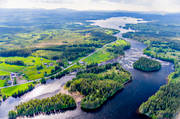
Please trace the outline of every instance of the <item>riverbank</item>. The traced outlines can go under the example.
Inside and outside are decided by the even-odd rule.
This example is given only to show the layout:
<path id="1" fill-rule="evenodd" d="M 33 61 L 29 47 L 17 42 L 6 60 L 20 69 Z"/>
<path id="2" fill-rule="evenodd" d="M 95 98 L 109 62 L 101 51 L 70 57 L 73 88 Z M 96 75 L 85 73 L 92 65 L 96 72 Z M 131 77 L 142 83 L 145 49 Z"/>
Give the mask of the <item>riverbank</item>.
<path id="1" fill-rule="evenodd" d="M 83 95 L 82 95 L 78 92 L 69 92 L 67 88 L 63 87 L 62 88 L 60 91 L 61 94 L 65 94 L 70 96 L 73 97 L 77 105 L 78 104 L 79 104 L 84 97 Z"/>
<path id="2" fill-rule="evenodd" d="M 143 53 L 143 49 L 146 48 L 146 45 L 136 41 L 128 39 L 125 39 L 132 44 L 130 49 L 125 51 L 125 56 L 118 60 L 117 58 L 117 60 L 123 67 L 124 68 L 131 72 L 133 81 L 130 83 L 126 84 L 124 90 L 119 93 L 116 94 L 113 98 L 103 105 L 103 108 L 100 108 L 98 111 L 94 112 L 88 112 L 88 113 L 83 111 L 79 108 L 74 109 L 76 110 L 66 111 L 66 112 L 49 115 L 38 115 L 33 119 L 51 119 L 58 118 L 65 119 L 69 118 L 90 119 L 96 119 L 97 117 L 100 119 L 104 119 L 108 118 L 115 119 L 119 118 L 128 119 L 143 119 L 137 115 L 136 111 L 140 104 L 153 94 L 158 90 L 160 86 L 164 85 L 167 82 L 164 80 L 170 72 L 172 72 L 172 64 L 166 62 L 162 62 L 162 68 L 160 71 L 151 73 L 146 73 L 135 70 L 132 67 L 133 62 L 137 60 L 139 57 L 144 56 Z M 42 96 L 39 94 L 48 94 L 48 97 L 50 91 L 54 92 L 56 87 L 60 86 L 65 83 L 63 82 L 59 82 L 62 80 L 53 80 L 58 82 L 53 83 L 47 87 L 45 85 L 41 88 L 37 89 L 36 92 L 27 94 L 23 97 L 19 99 L 8 99 L 7 102 L 0 107 L 0 118 L 8 118 L 4 115 L 8 114 L 5 112 L 7 111 L 15 105 L 17 105 L 20 101 L 24 100 L 25 101 L 31 97 L 35 98 L 37 95 L 37 92 L 40 98 Z M 119 22 L 121 22 L 121 18 L 116 21 L 111 22 L 109 26 L 114 23 L 117 24 L 113 26 L 119 26 Z M 119 34 L 116 36 L 121 37 L 122 35 L 123 34 Z M 102 21 L 105 22 L 107 21 Z"/>
<path id="3" fill-rule="evenodd" d="M 54 113 L 65 110 L 72 109 L 76 108 L 76 104 L 74 99 L 68 95 L 59 93 L 60 94 L 56 94 L 56 95 L 49 98 L 37 99 L 31 100 L 27 102 L 22 103 L 16 106 L 17 107 L 13 110 L 9 111 L 8 116 L 9 119 L 16 119 L 16 117 L 32 117 L 39 114 L 49 114 Z"/>
<path id="4" fill-rule="evenodd" d="M 166 26 L 165 26 L 157 21 L 156 24 L 152 23 L 147 24 L 127 25 L 124 27 L 127 29 L 132 28 L 140 32 L 131 32 L 123 34 L 124 37 L 133 39 L 141 42 L 147 44 L 148 47 L 144 49 L 143 53 L 151 57 L 165 61 L 170 62 L 174 64 L 174 68 L 173 72 L 169 73 L 168 76 L 168 82 L 164 85 L 154 94 L 141 105 L 140 108 L 141 113 L 145 114 L 155 119 L 158 118 L 174 118 L 174 114 L 175 116 L 179 110 L 180 104 L 180 74 L 180 70 L 179 47 L 180 43 L 179 40 L 172 40 L 179 37 L 177 35 L 173 35 L 167 34 L 171 32 L 173 34 L 178 34 L 177 30 L 172 30 L 176 28 L 177 27 L 169 27 L 166 23 Z M 158 31 L 158 36 L 153 33 L 157 33 Z"/>

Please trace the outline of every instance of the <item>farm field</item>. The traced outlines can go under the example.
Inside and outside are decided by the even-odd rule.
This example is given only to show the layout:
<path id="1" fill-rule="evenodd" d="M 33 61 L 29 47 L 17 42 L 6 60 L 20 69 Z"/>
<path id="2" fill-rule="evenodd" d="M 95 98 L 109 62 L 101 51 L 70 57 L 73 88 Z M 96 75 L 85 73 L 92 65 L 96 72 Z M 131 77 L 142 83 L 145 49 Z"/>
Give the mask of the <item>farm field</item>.
<path id="1" fill-rule="evenodd" d="M 74 28 L 66 26 L 62 29 L 56 29 L 46 30 L 42 32 L 37 30 L 28 33 L 24 33 L 6 34 L 6 37 L 1 36 L 2 43 L 2 47 L 0 53 L 0 76 L 3 77 L 5 76 L 7 78 L 0 81 L 0 85 L 3 87 L 6 82 L 7 86 L 20 83 L 21 85 L 14 86 L 1 89 L 1 98 L 5 99 L 10 96 L 14 96 L 21 95 L 28 91 L 32 89 L 27 82 L 53 75 L 61 71 L 62 69 L 67 67 L 74 63 L 78 63 L 67 69 L 68 71 L 72 71 L 84 68 L 78 61 L 82 58 L 93 52 L 97 49 L 108 43 L 115 41 L 117 37 L 111 36 L 119 31 L 116 30 L 100 28 L 92 26 L 80 25 L 75 25 Z M 16 77 L 12 79 L 11 77 L 12 73 L 16 75 Z M 11 81 L 13 83 L 7 83 L 7 82 Z M 5 42 L 8 38 L 8 43 Z"/>
<path id="2" fill-rule="evenodd" d="M 47 72 L 47 74 L 50 74 L 51 70 L 55 67 L 53 65 L 51 66 L 47 66 L 51 64 L 51 63 L 55 65 L 55 61 L 54 61 L 39 57 L 35 57 L 31 56 L 29 57 L 25 57 L 27 58 L 21 57 L 0 57 L 0 62 L 3 62 L 0 65 L 0 74 L 3 75 L 7 75 L 11 73 L 12 72 L 16 72 L 20 74 L 23 74 L 21 78 L 21 79 L 32 80 L 44 77 L 44 73 Z M 15 64 L 13 65 L 5 63 L 7 61 L 20 61 L 24 62 L 24 66 L 16 65 Z M 39 67 L 42 66 L 42 67 L 43 68 L 38 70 L 38 66 Z"/>
<path id="3" fill-rule="evenodd" d="M 174 119 L 175 115 L 179 115 L 180 99 L 180 30 L 180 13 L 170 14 L 172 13 L 165 14 L 140 12 L 110 11 L 86 11 L 67 9 L 57 9 L 53 10 L 45 9 L 0 9 L 0 118 L 6 119 L 7 117 L 14 119 L 23 116 L 35 116 L 33 118 L 58 118 L 73 118 L 88 119 L 97 118 L 101 119 L 108 118 L 114 119 L 121 118 L 125 119 L 130 118 L 135 119 L 139 119 L 139 113 L 147 116 L 153 119 Z M 144 57 L 143 53 L 155 59 L 160 59 L 158 63 L 142 59 L 138 60 L 142 56 Z M 33 99 L 31 101 L 21 103 L 27 96 Z M 68 111 L 62 109 L 69 109 L 72 107 L 76 109 Z M 134 69 L 132 64 L 138 61 Z M 81 108 L 75 108 L 77 102 Z M 88 113 L 85 111 L 92 111 L 96 113 Z M 124 87 L 126 83 L 129 83 L 125 89 Z M 74 111 L 77 115 L 74 118 Z M 46 0 L 47 4 L 52 4 Z M 32 93 L 37 95 L 30 96 Z M 120 63 L 114 63 L 115 60 Z M 4 4 L 3 0 L 0 4 Z M 138 3 L 135 5 L 143 5 Z M 49 113 L 57 113 L 51 115 Z M 144 70 L 139 71 L 135 69 Z M 122 92 L 118 93 L 124 88 Z M 108 102 L 103 106 L 106 101 Z M 105 1 L 99 1 L 104 3 Z"/>

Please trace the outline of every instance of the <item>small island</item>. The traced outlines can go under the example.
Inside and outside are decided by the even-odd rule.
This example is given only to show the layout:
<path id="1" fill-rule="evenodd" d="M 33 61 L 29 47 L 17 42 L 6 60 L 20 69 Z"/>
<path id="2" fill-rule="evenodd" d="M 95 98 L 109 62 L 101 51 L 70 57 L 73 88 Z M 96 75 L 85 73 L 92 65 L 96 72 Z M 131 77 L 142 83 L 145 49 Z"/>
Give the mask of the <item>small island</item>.
<path id="1" fill-rule="evenodd" d="M 40 99 L 34 99 L 27 102 L 21 103 L 17 106 L 16 105 L 15 110 L 13 110 L 9 111 L 8 116 L 9 119 L 16 119 L 18 117 L 29 117 L 40 114 L 49 114 L 65 110 L 76 108 L 76 103 L 74 99 L 70 96 L 65 94 L 58 93 L 60 94 L 54 95 L 56 96 Z"/>
<path id="2" fill-rule="evenodd" d="M 161 65 L 160 62 L 154 60 L 144 57 L 140 57 L 138 61 L 137 59 L 136 63 L 135 61 L 133 65 L 134 68 L 142 71 L 149 72 L 157 71 L 161 69 Z"/>

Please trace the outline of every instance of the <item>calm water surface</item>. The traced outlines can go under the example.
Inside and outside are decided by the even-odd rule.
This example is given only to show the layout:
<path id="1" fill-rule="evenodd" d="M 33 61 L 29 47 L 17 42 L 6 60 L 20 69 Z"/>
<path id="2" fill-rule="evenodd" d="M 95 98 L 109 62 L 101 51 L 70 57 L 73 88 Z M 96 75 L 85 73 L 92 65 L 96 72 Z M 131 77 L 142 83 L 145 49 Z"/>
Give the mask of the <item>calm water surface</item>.
<path id="1" fill-rule="evenodd" d="M 94 112 L 86 112 L 81 110 L 79 106 L 74 110 L 68 111 L 61 113 L 49 115 L 38 115 L 32 119 L 145 119 L 136 113 L 136 112 L 141 103 L 145 101 L 159 89 L 163 85 L 167 82 L 167 77 L 173 70 L 173 66 L 171 63 L 160 61 L 162 64 L 162 69 L 157 72 L 147 73 L 136 70 L 132 68 L 133 62 L 137 60 L 139 57 L 143 56 L 143 50 L 147 46 L 139 42 L 129 39 L 124 39 L 131 43 L 131 49 L 125 51 L 125 56 L 117 61 L 122 64 L 123 67 L 132 73 L 133 81 L 126 85 L 124 90 L 115 95 L 112 99 L 105 103 L 101 108 Z M 0 118 L 5 119 L 7 118 L 7 114 L 9 110 L 14 108 L 14 106 L 23 101 L 26 101 L 30 99 L 46 97 L 51 96 L 57 93 L 65 83 L 67 81 L 72 79 L 75 75 L 69 75 L 60 80 L 50 81 L 47 85 L 43 85 L 39 86 L 32 91 L 20 98 L 14 99 L 15 98 L 10 98 L 0 106 Z M 126 30 L 118 26 L 123 26 L 128 23 L 134 24 L 138 23 L 142 23 L 147 22 L 140 19 L 131 18 L 127 17 L 120 17 L 116 18 L 112 18 L 104 20 L 99 20 L 93 21 L 95 26 L 96 25 L 107 28 L 112 28 L 117 29 L 122 32 L 115 36 L 122 38 L 122 33 L 124 33 L 133 30 Z"/>

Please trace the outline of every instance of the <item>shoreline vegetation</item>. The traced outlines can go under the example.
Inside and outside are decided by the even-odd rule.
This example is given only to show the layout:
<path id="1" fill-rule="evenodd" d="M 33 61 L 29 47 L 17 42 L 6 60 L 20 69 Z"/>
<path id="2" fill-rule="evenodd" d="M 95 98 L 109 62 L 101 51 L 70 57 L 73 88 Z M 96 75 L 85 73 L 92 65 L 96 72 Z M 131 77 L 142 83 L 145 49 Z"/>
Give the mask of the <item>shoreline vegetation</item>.
<path id="1" fill-rule="evenodd" d="M 176 82 L 171 82 L 173 83 L 168 83 L 168 84 L 161 87 L 160 88 L 158 92 L 157 92 L 152 96 L 145 102 L 139 107 L 139 112 L 142 114 L 144 114 L 154 119 L 167 118 L 169 119 L 174 117 L 177 112 L 178 107 L 179 109 L 180 99 L 179 97 L 180 93 L 180 89 L 179 91 L 180 86 L 180 82 L 174 83 Z"/>
<path id="2" fill-rule="evenodd" d="M 85 70 L 78 72 L 77 77 L 71 81 L 68 81 L 65 86 L 61 89 L 60 93 L 52 97 L 47 98 L 39 100 L 40 99 L 33 99 L 27 102 L 22 103 L 15 107 L 15 110 L 11 110 L 8 115 L 10 119 L 14 119 L 18 117 L 22 117 L 24 116 L 29 117 L 43 113 L 44 114 L 48 114 L 58 112 L 62 110 L 66 110 L 75 108 L 77 103 L 81 102 L 81 108 L 85 110 L 94 110 L 100 107 L 110 98 L 115 95 L 118 91 L 122 90 L 124 86 L 127 82 L 131 81 L 131 74 L 127 71 L 122 68 L 119 63 L 116 63 L 112 64 L 108 64 L 100 66 L 96 64 L 91 64 L 86 66 L 86 70 Z M 81 89 L 76 86 L 78 86 L 77 82 L 81 83 L 81 84 L 82 92 L 76 89 Z M 58 104 L 63 102 L 66 104 L 65 106 Z M 90 87 L 84 87 L 87 83 Z"/>
<path id="3" fill-rule="evenodd" d="M 157 71 L 161 69 L 161 65 L 160 62 L 159 62 L 155 60 L 150 59 L 145 57 L 140 57 L 137 61 L 133 63 L 133 67 L 138 70 L 146 72 L 150 72 Z"/>
<path id="4" fill-rule="evenodd" d="M 76 108 L 76 103 L 74 99 L 70 96 L 65 94 L 62 94 L 60 93 L 56 95 L 51 97 L 46 98 L 39 100 L 41 99 L 34 99 L 27 102 L 22 103 L 15 107 L 15 110 L 13 110 L 9 111 L 8 115 L 9 119 L 16 119 L 18 117 L 22 117 L 26 116 L 27 117 L 31 117 L 40 114 L 49 114 L 65 110 L 72 109 Z"/>
<path id="5" fill-rule="evenodd" d="M 4 101 L 10 96 L 14 97 L 15 98 L 20 97 L 26 93 L 34 89 L 34 88 L 36 84 L 36 82 L 32 82 L 34 83 L 29 83 L 23 84 L 19 86 L 15 86 L 7 88 L 4 88 L 0 90 L 0 96 L 2 97 L 2 101 Z"/>
<path id="6" fill-rule="evenodd" d="M 57 15 L 51 15 L 50 11 L 47 17 L 39 17 L 36 16 L 32 17 L 31 23 L 23 22 L 23 20 L 18 21 L 12 17 L 11 22 L 15 23 L 13 28 L 6 23 L 8 25 L 3 26 L 0 35 L 1 40 L 0 65 L 0 76 L 9 76 L 12 71 L 20 75 L 18 78 L 28 81 L 46 77 L 52 74 L 59 73 L 54 78 L 59 78 L 70 72 L 68 71 L 59 72 L 73 63 L 78 63 L 79 58 L 84 57 L 107 44 L 117 40 L 118 39 L 112 35 L 120 31 L 96 27 L 84 21 L 90 19 L 97 19 L 103 17 L 98 15 L 95 17 L 91 15 L 82 18 L 82 14 L 77 19 L 74 15 L 67 18 L 60 14 L 57 21 Z M 171 118 L 174 114 L 176 110 L 174 107 L 179 106 L 178 100 L 180 95 L 178 95 L 179 90 L 180 74 L 179 47 L 179 40 L 174 40 L 173 36 L 180 36 L 178 28 L 171 25 L 167 25 L 147 23 L 143 24 L 126 24 L 125 28 L 140 31 L 136 32 L 123 34 L 124 37 L 132 38 L 141 41 L 149 46 L 144 51 L 145 54 L 159 59 L 173 62 L 175 65 L 175 72 L 169 75 L 169 83 L 162 88 L 144 104 L 143 103 L 140 111 L 149 116 L 155 119 L 158 118 Z M 124 83 L 131 80 L 131 74 L 123 69 L 119 64 L 107 64 L 107 65 L 99 67 L 95 65 L 87 67 L 85 70 L 78 73 L 76 78 L 66 84 L 66 87 L 73 92 L 77 92 L 77 91 L 85 96 L 82 100 L 81 107 L 84 109 L 95 109 L 103 105 L 103 103 L 115 94 L 119 90 L 123 89 Z M 113 47 L 107 48 L 98 53 L 90 59 L 86 61 L 88 65 L 101 62 L 102 55 L 104 59 L 108 60 L 109 56 L 114 53 L 123 54 L 123 48 L 115 45 Z M 27 102 L 19 106 L 20 111 L 9 111 L 9 117 L 15 118 L 18 116 L 30 116 L 34 113 L 31 109 L 37 106 L 30 106 L 24 109 L 27 105 L 31 104 L 35 101 L 39 104 L 46 103 L 41 100 L 33 100 L 32 102 Z M 40 110 L 43 108 L 36 108 L 35 110 L 37 114 L 43 112 L 49 113 L 54 112 L 54 108 L 49 108 L 43 107 L 46 109 Z M 16 89 L 12 88 L 4 95 L 12 96 L 12 92 L 22 89 L 22 85 L 18 85 Z M 56 97 L 52 97 L 43 100 L 49 100 Z M 101 57 L 95 61 L 91 59 Z M 74 23 L 81 20 L 80 24 Z M 20 27 L 18 22 L 22 22 Z M 69 100 L 73 98 L 69 96 Z M 107 16 L 103 18 L 109 17 L 106 13 Z M 62 17 L 63 19 L 58 22 Z M 12 80 L 8 79 L 7 82 Z M 36 14 L 40 16 L 42 14 Z M 48 104 L 48 106 L 54 106 Z M 170 90 L 170 93 L 167 91 Z M 18 16 L 17 18 L 22 16 Z"/>
<path id="7" fill-rule="evenodd" d="M 96 79 L 88 79 L 90 78 L 84 80 L 85 82 L 89 80 L 94 80 L 93 84 L 91 85 L 96 86 L 96 83 L 98 83 L 101 85 L 97 85 L 98 89 L 97 88 L 98 93 L 93 93 L 90 98 L 93 96 L 95 97 L 91 102 L 89 99 L 89 97 L 81 92 L 77 90 L 77 91 L 68 90 L 68 88 L 67 87 L 59 92 L 62 93 L 60 94 L 69 96 L 69 98 L 74 98 L 72 101 L 76 103 L 81 102 L 81 108 L 84 109 L 94 109 L 98 108 L 111 97 L 120 90 L 123 89 L 125 83 L 129 82 L 131 79 L 131 74 L 123 69 L 119 64 L 108 64 L 105 66 L 98 66 L 97 64 L 101 62 L 103 62 L 99 60 L 96 60 L 96 62 L 88 62 L 86 68 L 85 72 L 87 73 L 87 76 L 92 74 L 93 76 L 93 71 L 97 70 L 99 73 Z M 87 44 L 64 46 L 64 45 L 56 47 L 55 49 L 50 48 L 46 50 L 58 51 L 59 53 L 59 48 L 65 48 L 66 50 L 66 47 L 70 48 L 71 52 L 77 48 L 82 47 L 86 47 L 93 49 L 80 56 L 71 59 L 76 59 L 70 64 L 78 62 L 79 57 L 85 56 L 85 54 L 96 51 L 94 50 L 99 48 L 102 48 L 103 53 L 104 52 L 105 52 L 105 56 L 110 56 L 106 54 L 113 54 L 113 55 L 112 59 L 121 55 L 124 55 L 124 50 L 129 49 L 130 47 L 130 43 L 129 43 L 124 40 L 117 40 L 116 37 L 112 36 L 114 34 L 118 32 L 115 30 L 105 30 L 109 32 L 105 34 L 103 33 L 99 36 L 93 31 L 91 32 L 95 33 L 95 34 L 94 38 L 98 38 L 95 41 L 103 39 L 105 41 L 97 41 L 103 43 L 93 44 Z M 49 105 L 54 98 L 58 97 L 60 101 L 63 96 L 55 95 L 55 96 L 48 98 L 40 100 L 36 100 L 36 99 L 28 101 L 29 102 L 22 103 L 17 106 L 16 107 L 14 111 L 9 111 L 9 119 L 13 119 L 20 116 L 33 116 L 38 114 L 43 113 L 47 114 L 57 112 L 60 110 L 58 107 L 51 105 Z M 51 70 L 51 73 L 56 75 L 54 75 L 49 78 L 54 79 L 54 78 L 58 79 L 75 70 L 82 69 L 84 69 L 83 64 L 80 64 L 79 62 L 75 65 L 66 69 L 66 70 L 62 71 L 62 68 L 59 69 L 58 67 L 67 67 L 66 61 L 60 61 L 57 65 L 53 66 L 56 68 Z M 38 110 L 32 111 L 30 111 L 35 109 L 28 109 L 34 107 L 30 105 L 33 104 L 39 105 Z M 41 105 L 45 105 L 48 103 L 48 106 L 51 106 L 50 109 L 44 108 L 46 109 L 42 109 Z M 45 67 L 41 65 L 39 66 L 38 66 L 37 70 L 41 70 Z M 40 82 L 45 84 L 45 78 L 41 78 Z M 105 93 L 106 97 L 100 97 L 100 93 Z M 82 70 L 81 70 L 78 74 L 79 77 L 82 72 L 84 76 L 84 74 Z M 92 72 L 90 73 L 86 72 L 86 70 L 92 70 Z M 104 67 L 108 69 L 109 70 L 102 71 Z M 74 107 L 70 106 L 65 109 L 70 109 Z M 81 48 L 80 51 L 85 51 L 86 49 Z M 102 61 L 105 61 L 109 60 L 108 58 Z M 104 92 L 102 87 L 106 88 Z M 24 66 L 27 66 L 24 61 Z M 107 46 L 103 48 L 102 47 L 105 45 Z M 105 39 L 109 39 L 106 42 Z M 103 57 L 101 56 L 97 56 L 101 58 Z M 96 77 L 95 73 L 93 77 Z M 47 72 L 45 75 L 48 76 Z M 105 79 L 106 80 L 103 80 L 103 76 Z M 58 108 L 59 110 L 58 110 L 54 108 Z M 59 72 L 60 73 L 55 73 L 55 72 Z M 105 77 L 104 76 L 105 74 L 107 76 Z M 87 102 L 88 99 L 90 102 Z M 101 35 L 105 35 L 104 37 Z M 99 76 L 102 75 L 101 78 Z M 46 101 L 47 103 L 45 103 L 45 99 Z M 96 105 L 95 107 L 92 105 Z M 93 56 L 95 59 L 96 57 Z M 19 51 L 22 52 L 24 51 Z M 100 78 L 99 80 L 98 77 Z M 68 82 L 66 85 L 67 86 Z M 95 102 L 92 101 L 94 100 Z M 26 107 L 27 109 L 24 108 Z"/>
<path id="8" fill-rule="evenodd" d="M 81 103 L 81 100 L 85 97 L 78 92 L 72 92 L 68 91 L 68 90 L 65 86 L 63 87 L 62 88 L 60 91 L 61 94 L 65 94 L 70 96 L 73 97 L 73 98 L 75 101 L 77 105 L 80 101 Z"/>
<path id="9" fill-rule="evenodd" d="M 81 103 L 81 108 L 84 110 L 94 110 L 102 106 L 108 99 L 114 95 L 119 91 L 123 89 L 125 83 L 131 80 L 131 74 L 127 71 L 122 68 L 119 63 L 114 63 L 112 64 L 108 64 L 100 66 L 94 65 L 88 65 L 86 69 L 86 70 L 78 72 L 77 77 L 72 80 L 73 81 L 68 81 L 66 84 L 66 89 L 67 87 L 70 92 L 77 92 L 77 91 L 81 94 L 85 96 L 82 100 Z"/>
<path id="10" fill-rule="evenodd" d="M 180 61 L 179 57 L 180 57 L 179 53 L 180 43 L 179 38 L 180 34 L 179 30 L 175 29 L 178 27 L 174 27 L 166 26 L 158 22 L 156 24 L 152 23 L 144 24 L 137 24 L 131 25 L 133 24 L 127 24 L 124 28 L 128 29 L 130 28 L 134 30 L 137 30 L 139 32 L 130 32 L 123 34 L 124 37 L 133 39 L 145 43 L 148 47 L 144 50 L 144 54 L 145 54 L 154 58 L 170 62 L 174 64 L 174 72 L 170 73 L 168 77 L 168 83 L 160 88 L 158 91 L 139 107 L 139 112 L 142 114 L 149 116 L 150 118 L 157 119 L 166 118 L 170 119 L 175 117 L 179 110 L 180 104 Z M 172 35 L 172 34 L 176 34 L 177 35 Z"/>
<path id="11" fill-rule="evenodd" d="M 65 27 L 66 30 L 61 29 L 57 30 L 46 30 L 46 36 L 54 34 L 53 37 L 47 37 L 54 42 L 53 40 L 59 37 L 63 37 L 63 39 L 67 39 L 67 43 L 59 45 L 58 44 L 51 46 L 51 45 L 40 47 L 28 48 L 7 49 L 0 52 L 1 57 L 0 58 L 0 73 L 1 77 L 5 76 L 9 77 L 6 82 L 11 81 L 9 76 L 11 72 L 16 73 L 17 82 L 24 81 L 26 82 L 35 80 L 36 79 L 44 79 L 44 77 L 49 77 L 52 79 L 56 78 L 60 78 L 66 74 L 70 71 L 83 68 L 79 62 L 80 58 L 84 57 L 93 52 L 97 49 L 102 47 L 106 44 L 110 43 L 118 39 L 112 35 L 119 32 L 118 30 L 108 29 L 101 28 L 84 24 L 82 25 L 71 26 L 77 29 L 71 29 L 71 27 Z M 15 95 L 15 89 L 22 93 L 21 85 L 26 85 L 22 84 L 16 86 L 8 87 L 4 89 L 0 89 L 1 90 L 8 90 L 8 92 L 3 93 L 3 98 L 0 94 L 0 99 L 7 99 L 4 97 Z M 64 71 L 61 71 L 74 63 L 78 64 L 71 67 Z M 41 42 L 48 40 L 42 36 Z M 4 85 L 4 80 L 2 82 L 4 86 L 10 86 L 10 84 Z M 58 33 L 62 34 L 63 31 L 63 36 L 59 36 Z M 73 33 L 70 36 L 69 33 Z"/>
<path id="12" fill-rule="evenodd" d="M 18 78 L 17 76 L 18 81 L 30 81 L 39 78 L 41 78 L 40 82 L 48 76 L 52 79 L 56 78 L 60 78 L 70 72 L 74 70 L 84 69 L 83 68 L 83 67 L 78 61 L 81 57 L 85 57 L 88 54 L 95 51 L 96 49 L 103 48 L 99 51 L 97 52 L 91 56 L 86 58 L 88 60 L 87 61 L 83 63 L 91 64 L 89 63 L 98 63 L 106 61 L 112 59 L 121 55 L 124 55 L 124 50 L 128 49 L 130 48 L 130 44 L 124 40 L 118 39 L 114 36 L 113 35 L 119 32 L 118 30 L 110 29 L 98 28 L 96 27 L 93 29 L 90 28 L 85 30 L 80 31 L 80 35 L 85 36 L 86 42 L 81 43 L 77 43 L 57 46 L 50 47 L 52 46 L 37 48 L 14 49 L 7 50 L 3 50 L 0 54 L 3 55 L 0 57 L 1 65 L 5 66 L 8 65 L 9 68 L 14 67 L 13 72 L 20 67 L 22 68 L 17 72 Z M 13 86 L 12 87 L 8 87 L 4 89 L 0 89 L 1 90 L 5 90 L 7 89 L 11 95 L 6 94 L 8 93 L 3 93 L 1 99 L 5 100 L 7 97 L 12 96 L 17 97 L 16 94 L 19 92 L 28 92 L 26 91 L 25 91 L 20 88 L 23 84 L 15 86 L 18 91 L 18 92 L 15 92 Z M 71 67 L 66 70 L 62 71 L 62 69 L 67 67 L 76 62 L 77 62 L 77 64 Z M 78 53 L 82 51 L 83 51 L 82 55 L 78 55 L 80 54 Z M 108 44 L 106 47 L 102 48 L 106 44 Z M 7 72 L 11 71 L 13 70 L 8 69 Z M 96 58 L 96 61 L 91 60 Z M 104 55 L 107 58 L 103 58 Z M 1 71 L 1 66 L 0 67 L 0 73 Z M 68 32 L 70 31 L 66 31 L 64 32 Z M 60 53 L 63 52 L 63 54 Z M 73 34 L 76 35 L 78 34 Z M 103 56 L 102 54 L 103 51 Z M 109 55 L 112 54 L 114 55 Z"/>

